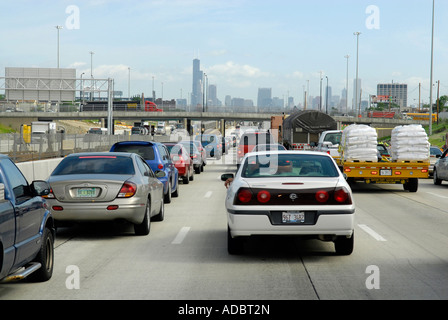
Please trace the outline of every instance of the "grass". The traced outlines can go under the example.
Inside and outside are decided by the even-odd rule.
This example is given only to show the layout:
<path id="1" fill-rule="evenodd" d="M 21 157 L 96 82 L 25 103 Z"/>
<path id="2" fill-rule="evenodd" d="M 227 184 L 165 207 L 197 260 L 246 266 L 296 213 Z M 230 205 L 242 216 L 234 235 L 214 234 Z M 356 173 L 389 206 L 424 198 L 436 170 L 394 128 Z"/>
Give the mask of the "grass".
<path id="1" fill-rule="evenodd" d="M 445 139 L 448 132 L 448 121 L 446 120 L 439 121 L 439 123 L 433 123 L 432 128 L 432 135 L 429 136 L 429 140 L 430 144 L 435 146 L 442 147 L 446 143 Z M 428 126 L 424 126 L 425 129 L 428 134 L 429 132 L 429 124 Z"/>
<path id="2" fill-rule="evenodd" d="M 10 127 L 5 126 L 0 124 L 0 134 L 9 133 L 14 133 L 17 132 Z"/>

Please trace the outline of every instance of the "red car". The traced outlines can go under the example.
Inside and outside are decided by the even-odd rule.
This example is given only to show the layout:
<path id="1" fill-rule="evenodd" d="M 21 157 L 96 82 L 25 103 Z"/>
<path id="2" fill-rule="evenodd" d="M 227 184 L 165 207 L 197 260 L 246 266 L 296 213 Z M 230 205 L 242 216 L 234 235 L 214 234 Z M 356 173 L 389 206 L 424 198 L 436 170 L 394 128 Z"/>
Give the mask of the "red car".
<path id="1" fill-rule="evenodd" d="M 184 184 L 189 184 L 189 182 L 194 180 L 194 172 L 195 174 L 193 162 L 187 149 L 183 145 L 173 142 L 167 142 L 163 143 L 168 149 L 170 153 L 171 158 L 175 166 L 178 170 L 179 176 Z"/>

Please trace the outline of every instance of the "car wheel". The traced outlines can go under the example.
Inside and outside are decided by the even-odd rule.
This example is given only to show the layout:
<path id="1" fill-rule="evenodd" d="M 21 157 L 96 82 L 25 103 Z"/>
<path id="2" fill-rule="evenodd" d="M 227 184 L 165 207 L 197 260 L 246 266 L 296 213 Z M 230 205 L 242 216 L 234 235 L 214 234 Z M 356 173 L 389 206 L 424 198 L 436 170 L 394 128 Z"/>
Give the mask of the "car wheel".
<path id="1" fill-rule="evenodd" d="M 172 197 L 179 197 L 179 183 L 177 183 L 176 190 L 172 193 Z"/>
<path id="2" fill-rule="evenodd" d="M 196 174 L 200 174 L 201 172 L 201 167 L 195 167 L 194 170 Z"/>
<path id="3" fill-rule="evenodd" d="M 335 250 L 338 255 L 348 255 L 352 254 L 354 247 L 354 232 L 350 238 L 348 238 L 344 236 L 338 237 L 334 242 L 335 246 Z"/>
<path id="4" fill-rule="evenodd" d="M 190 176 L 188 172 L 187 176 L 182 177 L 182 180 L 183 184 L 189 184 L 190 178 Z"/>
<path id="5" fill-rule="evenodd" d="M 232 238 L 230 230 L 230 227 L 228 227 L 227 237 L 227 241 L 228 253 L 232 255 L 236 255 L 241 254 L 244 252 L 244 238 L 240 237 Z"/>
<path id="6" fill-rule="evenodd" d="M 194 176 L 195 172 L 193 169 L 189 179 L 190 181 L 194 181 Z"/>
<path id="7" fill-rule="evenodd" d="M 153 221 L 156 221 L 160 222 L 164 220 L 164 202 L 162 197 L 161 204 L 161 205 L 159 213 L 155 216 L 153 217 Z"/>
<path id="8" fill-rule="evenodd" d="M 171 193 L 172 186 L 170 181 L 168 184 L 168 188 L 167 192 L 164 196 L 164 202 L 169 204 L 170 202 L 171 204 L 171 195 L 172 191 Z"/>
<path id="9" fill-rule="evenodd" d="M 136 235 L 142 236 L 147 235 L 150 233 L 151 221 L 150 214 L 151 210 L 150 205 L 150 201 L 148 198 L 145 213 L 144 218 L 141 224 L 134 224 L 134 230 Z"/>
<path id="10" fill-rule="evenodd" d="M 45 228 L 43 236 L 43 239 L 40 250 L 34 262 L 37 262 L 41 264 L 41 268 L 40 268 L 29 276 L 29 280 L 35 282 L 43 282 L 47 281 L 51 278 L 53 273 L 54 259 L 54 240 L 53 235 L 49 228 Z"/>
<path id="11" fill-rule="evenodd" d="M 438 178 L 437 173 L 437 172 L 434 168 L 433 175 L 433 180 L 435 185 L 441 185 L 442 181 L 442 180 Z"/>
<path id="12" fill-rule="evenodd" d="M 205 165 L 203 162 L 200 168 L 200 172 L 204 172 L 204 169 Z"/>

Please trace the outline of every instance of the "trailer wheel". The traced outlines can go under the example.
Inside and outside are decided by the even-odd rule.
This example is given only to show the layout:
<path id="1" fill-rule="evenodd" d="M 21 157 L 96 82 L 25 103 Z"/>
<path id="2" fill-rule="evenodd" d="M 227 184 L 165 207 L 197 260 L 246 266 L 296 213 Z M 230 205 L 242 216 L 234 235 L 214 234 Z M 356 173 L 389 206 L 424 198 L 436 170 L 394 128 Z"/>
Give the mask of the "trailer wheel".
<path id="1" fill-rule="evenodd" d="M 408 191 L 414 193 L 418 191 L 418 179 L 416 178 L 412 178 L 407 182 L 406 182 L 403 186 L 405 190 L 410 190 Z"/>

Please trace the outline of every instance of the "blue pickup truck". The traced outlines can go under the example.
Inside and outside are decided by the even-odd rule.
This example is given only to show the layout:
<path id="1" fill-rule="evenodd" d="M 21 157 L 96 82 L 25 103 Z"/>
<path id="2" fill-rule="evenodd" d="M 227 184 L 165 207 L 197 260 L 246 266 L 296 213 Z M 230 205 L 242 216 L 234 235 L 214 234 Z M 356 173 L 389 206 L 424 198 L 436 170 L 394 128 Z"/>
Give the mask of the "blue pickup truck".
<path id="1" fill-rule="evenodd" d="M 27 278 L 32 281 L 41 282 L 49 280 L 52 276 L 53 271 L 55 230 L 53 218 L 42 196 L 49 193 L 50 187 L 46 181 L 35 181 L 29 184 L 22 173 L 8 156 L 0 154 L 0 282 L 6 282 L 17 281 Z"/>

